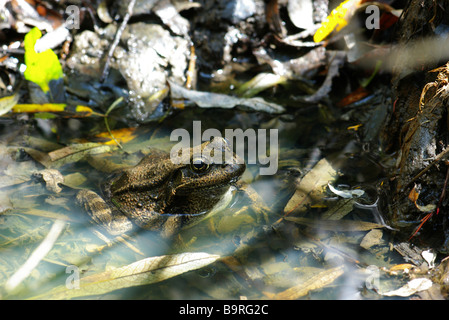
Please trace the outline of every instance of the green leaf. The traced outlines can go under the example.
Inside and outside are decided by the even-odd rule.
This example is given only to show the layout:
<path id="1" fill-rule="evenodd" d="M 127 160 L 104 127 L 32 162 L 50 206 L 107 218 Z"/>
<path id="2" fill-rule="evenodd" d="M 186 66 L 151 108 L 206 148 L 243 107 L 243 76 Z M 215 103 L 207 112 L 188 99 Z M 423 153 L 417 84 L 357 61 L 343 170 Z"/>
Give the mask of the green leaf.
<path id="1" fill-rule="evenodd" d="M 36 53 L 34 47 L 36 42 L 42 35 L 41 31 L 35 27 L 27 33 L 24 39 L 25 55 L 25 63 L 27 67 L 24 73 L 25 79 L 37 83 L 46 94 L 49 90 L 49 85 L 50 81 L 60 79 L 63 75 L 62 68 L 57 56 L 50 48 L 40 53 Z"/>

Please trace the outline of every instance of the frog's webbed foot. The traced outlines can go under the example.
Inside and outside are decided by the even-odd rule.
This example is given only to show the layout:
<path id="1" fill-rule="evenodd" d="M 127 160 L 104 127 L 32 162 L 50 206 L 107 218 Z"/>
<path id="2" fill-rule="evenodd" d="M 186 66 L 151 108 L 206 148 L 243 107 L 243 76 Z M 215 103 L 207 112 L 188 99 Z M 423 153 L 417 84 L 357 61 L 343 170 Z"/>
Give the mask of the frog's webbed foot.
<path id="1" fill-rule="evenodd" d="M 94 223 L 104 227 L 109 234 L 114 235 L 120 235 L 129 231 L 132 229 L 132 225 L 131 221 L 116 208 L 107 204 L 97 193 L 89 190 L 80 190 L 76 197 L 77 203 L 87 211 Z"/>

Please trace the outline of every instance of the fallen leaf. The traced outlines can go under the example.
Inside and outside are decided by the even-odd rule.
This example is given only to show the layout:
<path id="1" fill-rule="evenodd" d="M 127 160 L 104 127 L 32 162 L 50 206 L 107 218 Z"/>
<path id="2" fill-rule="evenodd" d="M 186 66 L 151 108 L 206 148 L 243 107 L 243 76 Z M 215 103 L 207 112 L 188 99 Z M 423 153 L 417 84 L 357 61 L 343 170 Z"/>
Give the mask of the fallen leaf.
<path id="1" fill-rule="evenodd" d="M 111 132 L 116 140 L 117 140 L 121 143 L 125 143 L 130 141 L 137 137 L 135 134 L 135 132 L 137 128 L 133 127 L 135 128 L 125 128 L 114 130 L 111 131 Z M 100 143 L 115 145 L 115 141 L 111 138 L 111 136 L 109 132 L 104 132 L 97 134 L 96 137 L 104 139 L 108 140 Z"/>
<path id="2" fill-rule="evenodd" d="M 240 96 L 245 98 L 249 98 L 254 96 L 260 92 L 266 89 L 286 82 L 286 77 L 278 75 L 271 73 L 260 73 L 239 87 L 236 91 L 236 94 Z"/>
<path id="3" fill-rule="evenodd" d="M 430 250 L 426 250 L 421 253 L 422 256 L 426 261 L 430 269 L 431 269 L 435 267 L 435 264 L 436 254 Z"/>
<path id="4" fill-rule="evenodd" d="M 88 154 L 97 154 L 111 151 L 115 148 L 112 146 L 104 145 L 96 143 L 84 143 L 80 144 L 75 144 L 53 151 L 48 153 L 50 160 L 54 162 L 64 159 L 69 158 L 69 162 L 74 162 L 82 158 Z"/>
<path id="5" fill-rule="evenodd" d="M 33 174 L 43 179 L 45 181 L 47 190 L 52 191 L 50 192 L 58 193 L 62 191 L 62 189 L 59 185 L 59 183 L 63 183 L 64 182 L 64 178 L 63 176 L 58 170 L 54 169 L 45 169 Z"/>
<path id="6" fill-rule="evenodd" d="M 328 186 L 331 191 L 332 192 L 337 195 L 341 197 L 346 199 L 358 197 L 362 196 L 365 192 L 364 191 L 360 189 L 350 190 L 339 190 L 335 188 L 330 184 L 328 182 Z"/>
<path id="7" fill-rule="evenodd" d="M 7 113 L 8 112 L 16 105 L 19 100 L 19 95 L 17 94 L 13 94 L 13 95 L 0 98 L 0 116 Z"/>
<path id="8" fill-rule="evenodd" d="M 76 173 L 69 174 L 65 176 L 64 175 L 64 180 L 63 185 L 67 186 L 71 188 L 77 188 L 81 185 L 86 181 L 88 180 L 84 175 L 78 172 L 74 172 Z"/>
<path id="9" fill-rule="evenodd" d="M 392 266 L 389 270 L 391 272 L 408 270 L 413 269 L 411 268 L 416 267 L 412 264 L 406 263 L 402 264 L 400 264 Z"/>
<path id="10" fill-rule="evenodd" d="M 418 190 L 416 190 L 416 185 L 415 185 L 410 192 L 408 196 L 409 200 L 413 202 L 414 203 L 416 208 L 422 212 L 427 213 L 433 212 L 437 207 L 435 204 L 429 204 L 422 206 L 417 202 L 419 195 L 420 194 Z"/>
<path id="11" fill-rule="evenodd" d="M 316 43 L 323 41 L 326 37 L 334 31 L 339 31 L 345 27 L 354 14 L 357 8 L 362 1 L 360 0 L 347 0 L 342 2 L 339 6 L 332 11 L 327 18 L 323 21 L 321 26 L 316 32 L 313 38 Z"/>
<path id="12" fill-rule="evenodd" d="M 362 240 L 360 244 L 361 247 L 365 249 L 368 249 L 375 245 L 379 245 L 381 242 L 381 241 L 383 234 L 382 230 L 377 229 L 373 229 L 367 233 Z"/>
<path id="13" fill-rule="evenodd" d="M 249 98 L 240 98 L 222 94 L 189 90 L 172 82 L 169 82 L 172 102 L 175 105 L 179 105 L 178 101 L 190 100 L 199 107 L 204 108 L 219 108 L 230 109 L 238 106 L 255 111 L 266 112 L 266 113 L 275 114 L 281 113 L 285 111 L 283 107 L 277 104 L 265 101 L 265 100 L 259 97 Z"/>
<path id="14" fill-rule="evenodd" d="M 414 203 L 418 200 L 419 196 L 419 192 L 416 189 L 416 185 L 415 185 L 410 192 L 408 196 L 409 200 L 413 202 Z"/>
<path id="15" fill-rule="evenodd" d="M 294 25 L 298 28 L 305 29 L 310 29 L 314 27 L 313 16 L 313 5 L 311 0 L 289 0 L 288 3 L 287 8 L 290 19 Z"/>
<path id="16" fill-rule="evenodd" d="M 303 283 L 299 284 L 279 293 L 272 295 L 274 294 L 265 293 L 270 299 L 279 300 L 293 300 L 297 299 L 306 295 L 311 291 L 323 288 L 328 285 L 332 283 L 344 273 L 343 267 L 339 266 L 331 269 L 325 270 L 313 276 L 307 280 Z"/>
<path id="17" fill-rule="evenodd" d="M 418 292 L 423 291 L 428 289 L 432 286 L 432 282 L 430 279 L 424 278 L 417 278 L 410 281 L 405 285 L 399 289 L 383 293 L 382 294 L 382 295 L 387 296 L 395 296 L 408 297 Z"/>
<path id="18" fill-rule="evenodd" d="M 50 49 L 45 50 L 44 52 L 36 53 L 34 46 L 35 46 L 36 42 L 42 35 L 41 31 L 36 26 L 25 35 L 24 42 L 25 53 L 24 57 L 27 68 L 24 73 L 25 79 L 38 84 L 45 93 L 49 91 L 49 85 L 50 81 L 60 79 L 63 75 L 63 73 L 61 65 L 56 54 Z"/>
<path id="19" fill-rule="evenodd" d="M 152 257 L 140 260 L 126 266 L 85 277 L 80 279 L 79 289 L 67 289 L 65 285 L 58 287 L 45 294 L 35 297 L 37 299 L 68 299 L 76 297 L 80 297 L 104 294 L 118 289 L 155 283 L 177 276 L 186 272 L 198 269 L 215 262 L 220 256 L 206 253 L 196 252 L 185 253 Z"/>
<path id="20" fill-rule="evenodd" d="M 90 107 L 85 106 L 81 105 L 69 105 L 62 103 L 49 103 L 39 104 L 33 103 L 35 104 L 17 104 L 11 108 L 14 113 L 40 113 L 44 112 L 57 113 L 66 113 L 70 114 L 70 117 L 88 117 L 92 115 L 103 116 L 103 115 L 93 111 Z"/>
<path id="21" fill-rule="evenodd" d="M 366 231 L 377 228 L 383 228 L 384 226 L 380 224 L 370 222 L 350 220 L 324 220 L 312 219 L 300 217 L 285 217 L 284 219 L 295 223 L 325 230 L 342 231 Z"/>
<path id="22" fill-rule="evenodd" d="M 292 212 L 302 212 L 307 210 L 309 205 L 311 205 L 319 199 L 323 198 L 323 192 L 328 183 L 334 181 L 337 176 L 337 172 L 326 159 L 321 159 L 314 167 L 311 171 L 306 174 L 302 179 L 297 182 L 296 191 L 285 207 L 284 212 L 289 215 Z"/>
<path id="23" fill-rule="evenodd" d="M 368 96 L 371 92 L 364 87 L 361 86 L 357 88 L 357 89 L 346 96 L 337 103 L 337 107 L 342 108 L 358 101 Z"/>

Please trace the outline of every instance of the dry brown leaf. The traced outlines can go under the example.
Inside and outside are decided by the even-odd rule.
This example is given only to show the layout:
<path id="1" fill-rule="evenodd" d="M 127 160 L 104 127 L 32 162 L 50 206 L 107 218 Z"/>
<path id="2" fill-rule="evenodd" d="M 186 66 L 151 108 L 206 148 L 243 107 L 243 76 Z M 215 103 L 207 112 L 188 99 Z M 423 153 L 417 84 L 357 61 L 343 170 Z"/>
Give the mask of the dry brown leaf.
<path id="1" fill-rule="evenodd" d="M 35 173 L 35 176 L 39 176 L 45 181 L 47 190 L 52 191 L 50 192 L 58 193 L 62 191 L 62 189 L 59 185 L 59 184 L 64 182 L 64 178 L 63 176 L 58 170 L 54 169 L 45 169 Z"/>
<path id="2" fill-rule="evenodd" d="M 284 211 L 287 215 L 294 211 L 297 212 L 302 212 L 307 210 L 310 205 L 322 198 L 323 193 L 329 182 L 333 182 L 337 176 L 337 172 L 326 159 L 321 159 L 310 172 L 305 175 L 297 184 L 296 191 L 285 207 Z"/>
<path id="3" fill-rule="evenodd" d="M 82 144 L 76 144 L 65 147 L 48 153 L 48 155 L 52 161 L 62 160 L 64 158 L 78 157 L 82 157 L 86 154 L 96 154 L 111 151 L 111 146 L 106 146 L 101 144 L 95 143 L 84 143 Z"/>

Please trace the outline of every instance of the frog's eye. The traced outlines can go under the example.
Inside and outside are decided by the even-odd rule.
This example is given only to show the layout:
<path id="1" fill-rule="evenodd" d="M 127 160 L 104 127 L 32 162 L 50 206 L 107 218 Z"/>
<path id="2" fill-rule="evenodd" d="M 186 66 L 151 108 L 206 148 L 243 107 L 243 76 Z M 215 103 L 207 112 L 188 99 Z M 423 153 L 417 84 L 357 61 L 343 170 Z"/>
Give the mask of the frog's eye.
<path id="1" fill-rule="evenodd" d="M 209 163 L 202 157 L 196 157 L 198 158 L 193 158 L 191 164 L 191 169 L 195 172 L 203 172 L 209 169 Z"/>

